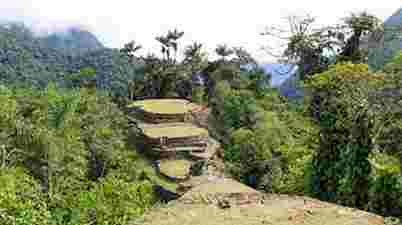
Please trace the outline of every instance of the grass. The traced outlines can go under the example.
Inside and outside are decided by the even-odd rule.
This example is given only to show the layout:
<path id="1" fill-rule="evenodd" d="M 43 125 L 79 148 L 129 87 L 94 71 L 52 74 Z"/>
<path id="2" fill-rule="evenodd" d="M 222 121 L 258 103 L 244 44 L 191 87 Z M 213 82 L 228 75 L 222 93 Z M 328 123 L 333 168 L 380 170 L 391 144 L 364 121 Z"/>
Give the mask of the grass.
<path id="1" fill-rule="evenodd" d="M 197 107 L 195 104 L 189 102 L 189 101 L 181 99 L 149 99 L 147 100 L 143 100 L 134 102 L 128 106 L 129 108 L 136 107 L 140 108 L 145 111 L 153 113 L 164 114 L 182 114 L 187 113 Z"/>
<path id="2" fill-rule="evenodd" d="M 171 177 L 182 179 L 186 178 L 189 174 L 190 172 L 191 162 L 187 160 L 179 159 L 181 160 L 162 160 L 160 163 L 159 168 L 162 174 Z"/>
<path id="3" fill-rule="evenodd" d="M 184 125 L 160 126 L 148 126 L 143 128 L 144 134 L 150 138 L 158 138 L 166 136 L 166 137 L 170 138 L 191 137 L 199 136 L 208 135 L 208 131 L 206 129 L 197 127 L 193 125 L 189 124 L 182 124 Z"/>
<path id="4" fill-rule="evenodd" d="M 177 187 L 179 185 L 159 175 L 155 170 L 151 162 L 142 155 L 138 153 L 138 157 L 135 162 L 135 166 L 145 172 L 148 177 L 152 182 L 162 186 L 167 189 L 171 191 L 175 192 Z"/>

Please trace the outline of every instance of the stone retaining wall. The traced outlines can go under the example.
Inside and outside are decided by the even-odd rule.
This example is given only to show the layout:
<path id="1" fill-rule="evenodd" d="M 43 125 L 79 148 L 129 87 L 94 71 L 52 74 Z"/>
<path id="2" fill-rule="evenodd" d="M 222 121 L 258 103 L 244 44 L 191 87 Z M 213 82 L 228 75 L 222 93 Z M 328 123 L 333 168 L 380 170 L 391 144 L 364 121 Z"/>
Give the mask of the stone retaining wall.
<path id="1" fill-rule="evenodd" d="M 150 138 L 146 136 L 144 136 L 145 142 L 149 145 L 153 147 L 165 148 L 184 147 L 203 147 L 207 148 L 207 138 L 200 136 L 187 137 L 175 138 L 161 137 L 163 138 Z"/>
<path id="2" fill-rule="evenodd" d="M 219 193 L 217 194 L 206 194 L 192 195 L 191 198 L 183 196 L 183 197 L 178 199 L 178 201 L 187 204 L 215 204 L 219 205 L 223 202 L 227 203 L 230 205 L 235 205 L 237 206 L 242 205 L 255 204 L 263 202 L 263 195 L 260 193 Z"/>

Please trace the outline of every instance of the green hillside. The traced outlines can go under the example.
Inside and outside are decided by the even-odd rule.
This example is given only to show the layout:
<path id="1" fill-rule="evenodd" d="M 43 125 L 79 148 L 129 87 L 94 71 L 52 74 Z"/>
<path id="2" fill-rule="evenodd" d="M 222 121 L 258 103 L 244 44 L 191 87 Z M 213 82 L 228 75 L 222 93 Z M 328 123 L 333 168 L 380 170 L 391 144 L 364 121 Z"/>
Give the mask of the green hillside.
<path id="1" fill-rule="evenodd" d="M 94 69 L 96 73 L 96 82 L 98 87 L 120 95 L 127 95 L 127 81 L 137 76 L 137 70 L 136 65 L 131 64 L 117 49 L 111 49 L 103 47 L 100 43 L 91 33 L 84 31 L 71 31 L 71 40 L 66 37 L 54 34 L 46 38 L 35 36 L 28 28 L 23 25 L 17 24 L 3 24 L 0 28 L 0 79 L 1 83 L 11 85 L 44 88 L 50 81 L 64 87 L 69 86 L 69 77 L 81 69 L 89 67 Z"/>

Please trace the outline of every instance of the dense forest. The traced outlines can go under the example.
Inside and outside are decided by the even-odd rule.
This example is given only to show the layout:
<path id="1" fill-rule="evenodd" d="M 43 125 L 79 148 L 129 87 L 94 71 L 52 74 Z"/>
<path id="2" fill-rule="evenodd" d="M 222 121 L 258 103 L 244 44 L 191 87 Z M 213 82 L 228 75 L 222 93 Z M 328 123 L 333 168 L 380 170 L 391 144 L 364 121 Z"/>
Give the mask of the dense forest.
<path id="1" fill-rule="evenodd" d="M 215 48 L 216 60 L 209 59 L 200 42 L 187 46 L 182 54 L 178 51 L 181 39 L 185 33 L 176 29 L 155 38 L 160 45 L 160 54 L 137 55 L 141 46 L 133 40 L 121 49 L 105 48 L 87 33 L 74 31 L 67 41 L 57 36 L 37 37 L 27 27 L 17 24 L 0 25 L 0 223 L 5 225 L 44 224 L 128 224 L 143 213 L 161 203 L 153 189 L 154 181 L 144 168 L 141 157 L 130 142 L 130 134 L 133 130 L 126 114 L 126 105 L 133 100 L 147 98 L 185 98 L 209 108 L 209 131 L 223 146 L 222 160 L 227 173 L 234 178 L 262 192 L 310 196 L 323 200 L 372 212 L 389 217 L 402 217 L 402 53 L 398 54 L 380 70 L 373 70 L 367 65 L 368 57 L 361 40 L 381 28 L 381 21 L 366 12 L 348 16 L 340 25 L 311 29 L 314 18 L 290 18 L 287 46 L 280 59 L 298 67 L 298 88 L 303 89 L 303 97 L 295 99 L 282 96 L 277 88 L 270 86 L 270 76 L 261 69 L 257 62 L 244 48 L 220 45 Z M 273 38 L 278 35 L 273 28 L 262 34 Z"/>
<path id="2" fill-rule="evenodd" d="M 44 88 L 50 81 L 61 87 L 72 87 L 74 74 L 78 74 L 82 70 L 90 68 L 96 76 L 95 78 L 98 87 L 104 90 L 115 93 L 115 95 L 127 95 L 127 80 L 132 80 L 136 75 L 137 67 L 132 65 L 119 50 L 106 48 L 102 46 L 96 38 L 91 33 L 73 29 L 67 34 L 55 34 L 45 37 L 39 37 L 22 24 L 15 23 L 0 26 L 1 66 L 1 74 L 0 79 L 1 83 L 14 86 L 34 88 Z"/>

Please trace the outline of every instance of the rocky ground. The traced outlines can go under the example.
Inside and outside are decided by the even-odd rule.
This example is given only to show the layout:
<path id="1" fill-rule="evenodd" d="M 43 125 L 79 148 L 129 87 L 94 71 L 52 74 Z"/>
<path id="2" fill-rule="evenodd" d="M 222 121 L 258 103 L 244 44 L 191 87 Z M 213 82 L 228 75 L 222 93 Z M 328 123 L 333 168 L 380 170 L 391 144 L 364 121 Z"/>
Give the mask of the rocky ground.
<path id="1" fill-rule="evenodd" d="M 221 200 L 219 201 L 191 202 L 180 199 L 163 206 L 151 210 L 143 217 L 131 224 L 158 225 L 260 225 L 268 224 L 275 225 L 297 225 L 301 224 L 312 225 L 377 225 L 386 224 L 383 218 L 379 216 L 355 209 L 347 208 L 305 197 L 278 195 L 261 195 L 258 202 L 237 205 L 228 201 Z M 187 193 L 183 198 L 188 198 Z M 231 187 L 227 187 L 229 192 Z"/>

